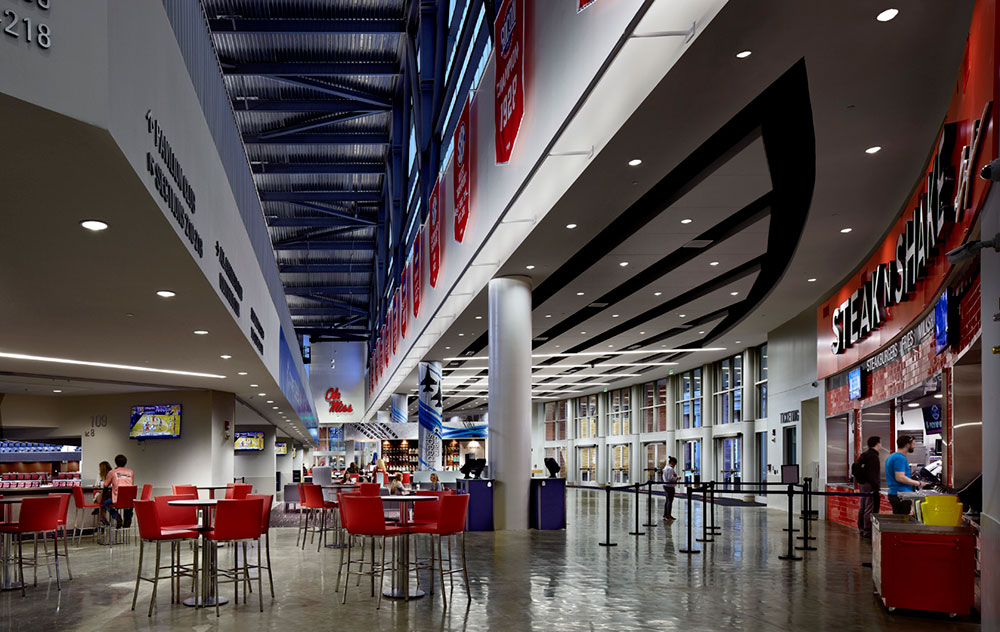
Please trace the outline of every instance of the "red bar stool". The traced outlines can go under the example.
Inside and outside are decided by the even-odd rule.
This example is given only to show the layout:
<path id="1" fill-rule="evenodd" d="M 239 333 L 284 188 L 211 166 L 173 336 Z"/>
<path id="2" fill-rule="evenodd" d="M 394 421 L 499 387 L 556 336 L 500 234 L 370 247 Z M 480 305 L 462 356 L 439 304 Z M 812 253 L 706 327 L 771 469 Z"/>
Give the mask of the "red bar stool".
<path id="1" fill-rule="evenodd" d="M 351 574 L 357 576 L 359 580 L 363 576 L 370 576 L 373 597 L 375 592 L 375 575 L 380 576 L 376 609 L 380 608 L 384 580 L 386 539 L 407 534 L 407 529 L 385 524 L 384 511 L 381 497 L 348 494 L 339 496 L 342 520 L 348 535 L 371 539 L 372 558 L 369 571 L 364 571 L 364 542 L 361 546 L 362 552 L 361 560 L 352 562 L 351 558 L 353 539 L 348 537 L 346 566 L 346 578 L 342 603 L 346 603 L 347 591 Z M 376 564 L 374 552 L 375 548 L 375 539 L 381 537 L 382 556 L 380 563 Z M 355 572 L 351 570 L 351 564 L 359 564 L 359 570 Z M 339 591 L 340 570 L 338 570 L 338 579 L 335 591 Z M 343 557 L 343 548 L 340 555 Z"/>
<path id="2" fill-rule="evenodd" d="M 234 566 L 232 571 L 220 569 L 218 563 L 218 547 L 211 547 L 211 553 L 215 559 L 213 577 L 215 594 L 219 595 L 220 574 L 225 578 L 220 583 L 234 583 L 234 606 L 238 603 L 240 582 L 244 584 L 244 603 L 247 598 L 247 588 L 251 579 L 247 558 L 247 543 L 259 543 L 261 532 L 262 499 L 245 499 L 243 500 L 219 500 L 216 507 L 215 522 L 214 528 L 205 534 L 205 538 L 213 542 L 225 542 L 243 545 L 243 570 L 238 567 L 239 555 L 234 555 Z M 260 611 L 263 612 L 262 585 L 260 559 L 258 555 L 257 576 Z M 219 617 L 219 600 L 216 598 L 216 613 Z"/>
<path id="3" fill-rule="evenodd" d="M 63 554 L 59 554 L 58 529 L 56 533 L 57 537 L 54 542 L 55 555 L 64 557 L 66 561 L 66 567 L 69 579 L 72 580 L 72 575 L 68 555 L 67 532 L 67 518 L 70 494 L 64 493 L 50 493 L 49 496 L 58 498 L 60 502 L 58 513 L 57 527 L 61 527 L 64 552 Z"/>
<path id="4" fill-rule="evenodd" d="M 100 508 L 100 503 L 87 503 L 82 488 L 75 485 L 72 489 L 72 494 L 76 510 L 76 517 L 75 526 L 77 533 L 77 546 L 79 546 L 82 540 L 83 530 L 83 523 L 85 519 L 85 510 L 95 510 Z M 95 513 L 94 518 L 94 532 L 95 539 L 97 534 L 97 516 Z"/>
<path id="5" fill-rule="evenodd" d="M 327 527 L 327 518 L 330 510 L 338 509 L 337 503 L 325 500 L 321 486 L 314 484 L 302 484 L 302 491 L 305 496 L 304 506 L 310 510 L 306 517 L 304 534 L 312 533 L 315 540 L 315 535 L 319 533 L 319 542 L 317 546 L 318 553 L 324 544 L 327 533 L 331 530 L 337 530 L 336 526 Z M 314 527 L 309 526 L 310 520 L 314 521 Z M 303 550 L 305 546 L 305 537 L 303 537 Z M 315 525 L 318 520 L 319 524 Z"/>
<path id="6" fill-rule="evenodd" d="M 303 490 L 303 483 L 298 483 L 296 486 L 298 494 L 298 519 L 297 532 L 296 547 L 299 547 L 299 537 L 304 536 L 303 517 L 303 510 L 305 507 L 305 494 Z M 304 548 L 304 541 L 303 543 L 303 550 Z"/>
<path id="7" fill-rule="evenodd" d="M 157 496 L 153 501 L 156 507 L 158 521 L 162 529 L 173 530 L 196 530 L 199 526 L 196 507 L 173 506 L 168 503 L 175 500 L 196 500 L 196 496 L 185 494 L 179 495 L 169 495 Z"/>
<path id="8" fill-rule="evenodd" d="M 187 540 L 196 541 L 199 532 L 192 530 L 176 530 L 165 528 L 159 518 L 156 502 L 151 500 L 140 500 L 133 503 L 138 524 L 139 542 L 139 558 L 136 582 L 131 609 L 135 610 L 139 588 L 141 581 L 147 581 L 153 584 L 149 607 L 147 616 L 151 617 L 157 594 L 158 580 L 169 579 L 171 583 L 171 603 L 180 602 L 180 582 L 182 577 L 196 577 L 198 569 L 197 565 L 198 551 L 195 545 L 193 563 L 188 566 L 180 565 L 180 542 Z M 144 542 L 155 543 L 156 553 L 152 577 L 142 576 Z M 170 564 L 161 566 L 161 546 L 163 542 L 170 542 Z M 169 569 L 169 575 L 160 575 L 163 569 Z M 197 587 L 195 582 L 196 599 L 197 601 Z"/>
<path id="9" fill-rule="evenodd" d="M 380 496 L 381 486 L 379 483 L 361 483 L 359 489 L 360 495 L 365 496 Z"/>
<path id="10" fill-rule="evenodd" d="M 153 486 L 150 484 L 144 484 L 142 488 L 141 493 L 140 500 L 151 500 Z"/>
<path id="11" fill-rule="evenodd" d="M 469 593 L 469 584 L 466 566 L 465 543 L 465 529 L 469 498 L 468 494 L 445 494 L 440 499 L 440 515 L 437 524 L 431 525 L 415 525 L 409 528 L 409 533 L 420 534 L 430 534 L 431 541 L 432 567 L 434 559 L 434 536 L 437 536 L 437 561 L 442 590 L 442 605 L 447 609 L 447 601 L 444 588 L 445 578 L 447 574 L 452 590 L 453 586 L 452 575 L 459 572 L 463 573 L 467 597 Z M 452 536 L 461 535 L 461 548 L 462 564 L 460 568 L 455 568 L 452 561 L 451 550 L 451 542 Z M 441 542 L 444 537 L 448 537 L 448 571 L 445 570 Z M 433 588 L 433 568 L 431 578 Z"/>
<path id="12" fill-rule="evenodd" d="M 32 534 L 34 548 L 33 557 L 30 565 L 33 569 L 34 575 L 33 585 L 37 585 L 38 549 L 38 533 L 42 534 L 44 539 L 50 531 L 57 531 L 60 505 L 60 499 L 53 496 L 48 497 L 29 497 L 23 499 L 18 521 L 5 524 L 0 527 L 0 532 L 16 534 L 18 543 L 18 569 L 21 585 L 22 598 L 25 596 L 23 541 L 25 534 Z M 55 565 L 57 589 L 61 591 L 61 585 L 59 573 L 58 555 L 45 553 L 46 559 L 52 557 Z"/>
<path id="13" fill-rule="evenodd" d="M 125 510 L 133 510 L 138 488 L 135 486 L 119 486 L 118 491 L 117 500 L 110 506 L 121 513 Z M 109 543 L 112 547 L 116 539 L 117 531 L 120 530 L 117 524 L 109 524 Z M 125 523 L 123 527 L 125 530 L 125 543 L 128 543 L 131 524 Z"/>
<path id="14" fill-rule="evenodd" d="M 262 565 L 259 567 L 264 568 L 268 571 L 269 584 L 272 599 L 274 599 L 273 580 L 271 569 L 270 551 L 269 542 L 270 519 L 273 502 L 273 495 L 249 495 L 246 499 L 261 499 L 263 508 L 261 519 L 261 531 L 265 539 L 266 567 Z M 258 559 L 260 556 L 260 549 L 258 545 Z"/>
<path id="15" fill-rule="evenodd" d="M 239 500 L 244 499 L 252 492 L 252 485 L 238 483 L 236 484 L 228 485 L 225 494 L 225 499 Z"/>
<path id="16" fill-rule="evenodd" d="M 172 485 L 172 491 L 174 495 L 193 495 L 196 500 L 198 497 L 198 491 L 197 486 L 193 485 Z"/>

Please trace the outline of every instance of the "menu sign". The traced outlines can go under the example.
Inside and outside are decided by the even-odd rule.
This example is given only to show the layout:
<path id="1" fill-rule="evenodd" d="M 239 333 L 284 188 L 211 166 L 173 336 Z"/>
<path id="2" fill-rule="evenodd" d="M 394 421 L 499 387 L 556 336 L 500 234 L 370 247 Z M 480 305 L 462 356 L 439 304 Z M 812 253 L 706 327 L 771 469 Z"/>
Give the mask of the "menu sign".
<path id="1" fill-rule="evenodd" d="M 509 162 L 515 140 L 517 136 L 524 111 L 524 0 L 503 0 L 498 8 L 494 26 L 494 58 L 496 62 L 495 102 L 496 160 L 497 164 L 505 164 Z"/>

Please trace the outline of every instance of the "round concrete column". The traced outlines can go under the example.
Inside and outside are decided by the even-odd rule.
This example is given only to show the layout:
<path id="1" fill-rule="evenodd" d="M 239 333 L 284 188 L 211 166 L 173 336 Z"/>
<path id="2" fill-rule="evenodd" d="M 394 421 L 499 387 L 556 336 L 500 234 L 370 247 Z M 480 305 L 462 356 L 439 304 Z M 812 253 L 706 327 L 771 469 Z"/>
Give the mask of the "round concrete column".
<path id="1" fill-rule="evenodd" d="M 408 420 L 408 396 L 405 394 L 397 394 L 391 394 L 390 403 L 390 421 L 393 423 L 406 423 Z"/>
<path id="2" fill-rule="evenodd" d="M 530 280 L 523 277 L 503 277 L 490 280 L 488 289 L 489 331 L 489 410 L 490 474 L 496 482 L 494 504 L 496 529 L 528 529 L 529 482 L 531 473 L 531 399 L 532 309 Z"/>
<path id="3" fill-rule="evenodd" d="M 440 470 L 442 466 L 442 419 L 443 411 L 442 370 L 440 362 L 419 362 L 418 367 L 418 421 L 419 425 L 418 466 L 419 471 Z"/>

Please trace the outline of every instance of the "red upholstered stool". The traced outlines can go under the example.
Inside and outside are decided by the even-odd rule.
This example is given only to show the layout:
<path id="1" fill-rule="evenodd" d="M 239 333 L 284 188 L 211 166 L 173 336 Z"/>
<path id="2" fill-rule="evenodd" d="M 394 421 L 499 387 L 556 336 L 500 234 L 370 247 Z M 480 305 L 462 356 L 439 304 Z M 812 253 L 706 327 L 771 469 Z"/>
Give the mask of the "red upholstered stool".
<path id="1" fill-rule="evenodd" d="M 369 571 L 364 571 L 364 541 L 361 546 L 362 555 L 360 560 L 352 562 L 353 538 L 348 537 L 347 556 L 346 564 L 341 564 L 347 570 L 342 603 L 346 603 L 347 589 L 352 574 L 358 577 L 359 581 L 362 576 L 370 576 L 372 596 L 375 596 L 375 576 L 379 577 L 378 594 L 376 608 L 380 608 L 382 593 L 382 586 L 384 578 L 386 539 L 407 534 L 407 529 L 385 524 L 383 504 L 381 497 L 348 494 L 339 496 L 342 522 L 349 536 L 357 536 L 371 540 L 372 557 Z M 382 555 L 380 563 L 376 564 L 375 557 L 375 542 L 376 538 L 381 538 Z M 351 563 L 359 565 L 359 571 L 351 571 Z M 338 581 L 335 590 L 339 590 L 340 573 L 338 570 Z M 344 556 L 344 548 L 340 555 Z"/>
<path id="2" fill-rule="evenodd" d="M 101 503 L 87 503 L 82 488 L 75 485 L 72 489 L 72 494 L 76 511 L 76 517 L 75 526 L 77 533 L 77 545 L 79 546 L 82 540 L 83 530 L 83 523 L 85 519 L 85 511 L 99 509 Z M 93 533 L 96 539 L 97 531 L 97 516 L 95 513 L 94 518 L 94 528 Z"/>
<path id="3" fill-rule="evenodd" d="M 452 575 L 459 572 L 463 573 L 467 597 L 469 593 L 469 585 L 466 567 L 465 542 L 465 528 L 469 498 L 468 494 L 445 494 L 440 499 L 440 515 L 437 523 L 430 525 L 414 525 L 409 528 L 409 533 L 420 534 L 429 534 L 431 539 L 432 567 L 435 556 L 438 563 L 438 568 L 442 589 L 442 603 L 446 609 L 447 603 L 444 587 L 445 576 L 447 575 L 452 589 L 453 585 Z M 461 568 L 455 568 L 452 561 L 451 548 L 451 537 L 461 535 Z M 442 538 L 448 538 L 448 570 L 444 568 L 444 558 L 442 552 Z M 437 552 L 434 556 L 434 545 L 435 535 L 437 542 Z M 433 571 L 431 577 L 433 591 Z"/>
<path id="4" fill-rule="evenodd" d="M 198 532 L 193 530 L 177 530 L 164 527 L 158 514 L 156 501 L 151 500 L 134 501 L 134 508 L 138 524 L 139 544 L 139 558 L 136 582 L 131 609 L 135 609 L 139 588 L 141 581 L 147 581 L 153 584 L 149 607 L 148 616 L 152 615 L 159 579 L 169 579 L 171 583 L 171 603 L 180 602 L 180 582 L 182 577 L 195 577 L 198 570 L 197 566 L 198 552 L 196 544 L 192 564 L 188 566 L 180 565 L 180 543 L 189 540 L 197 542 Z M 156 543 L 156 553 L 152 577 L 145 577 L 142 574 L 144 543 Z M 161 546 L 163 542 L 170 542 L 170 564 L 165 566 L 161 565 Z M 169 575 L 160 575 L 163 569 L 170 569 Z M 197 601 L 197 586 L 195 585 L 195 596 Z"/>
<path id="5" fill-rule="evenodd" d="M 222 570 L 218 563 L 218 548 L 213 546 L 211 552 L 215 560 L 212 580 L 214 584 L 215 594 L 219 595 L 219 583 L 234 583 L 234 605 L 238 604 L 240 582 L 244 587 L 244 603 L 247 599 L 247 589 L 252 578 L 250 574 L 247 559 L 247 543 L 259 543 L 263 501 L 259 498 L 238 500 L 219 500 L 216 507 L 215 524 L 213 530 L 205 534 L 205 538 L 214 542 L 228 542 L 237 545 L 242 544 L 243 569 L 238 566 L 239 556 L 234 555 L 234 565 L 232 570 Z M 257 575 L 259 603 L 260 611 L 263 612 L 262 585 L 260 559 L 258 555 Z M 219 617 L 219 599 L 216 599 L 216 613 Z"/>
<path id="6" fill-rule="evenodd" d="M 57 532 L 61 500 L 53 495 L 45 497 L 27 497 L 21 503 L 21 508 L 18 521 L 4 524 L 0 528 L 0 532 L 5 533 L 16 534 L 18 545 L 17 549 L 18 571 L 21 584 L 22 597 L 25 596 L 23 542 L 24 536 L 29 534 L 33 536 L 34 551 L 32 560 L 29 565 L 33 568 L 34 574 L 33 585 L 37 585 L 38 549 L 38 535 L 42 534 L 43 539 L 47 537 L 48 532 Z M 61 591 L 61 585 L 59 572 L 58 557 L 56 553 L 50 554 L 45 552 L 46 566 L 50 565 L 47 558 L 52 558 L 55 566 L 57 589 Z"/>

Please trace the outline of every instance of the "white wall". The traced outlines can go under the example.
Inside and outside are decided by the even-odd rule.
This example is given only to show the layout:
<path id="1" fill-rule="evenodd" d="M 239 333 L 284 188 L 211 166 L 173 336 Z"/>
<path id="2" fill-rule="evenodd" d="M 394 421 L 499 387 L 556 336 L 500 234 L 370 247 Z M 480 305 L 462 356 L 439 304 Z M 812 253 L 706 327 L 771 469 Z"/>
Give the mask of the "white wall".
<path id="1" fill-rule="evenodd" d="M 311 345 L 311 361 L 309 374 L 311 395 L 319 423 L 361 422 L 365 406 L 365 377 L 367 344 L 359 342 L 324 342 Z M 343 404 L 350 406 L 353 410 L 349 412 L 330 413 L 330 407 L 325 398 L 327 391 L 333 387 L 339 390 Z"/>
<path id="2" fill-rule="evenodd" d="M 234 453 L 234 478 L 245 478 L 245 482 L 254 485 L 254 493 L 273 494 L 275 489 L 275 473 L 277 469 L 277 464 L 274 446 L 276 435 L 276 428 L 261 417 L 256 412 L 240 402 L 236 402 L 236 431 L 245 432 L 264 432 L 264 450 L 259 452 L 251 451 Z"/>
<path id="3" fill-rule="evenodd" d="M 275 454 L 276 466 L 276 471 L 280 473 L 280 483 L 282 487 L 286 484 L 292 483 L 292 472 L 294 468 L 294 461 L 292 457 L 292 449 L 294 445 L 293 439 L 284 435 L 277 431 L 276 441 L 286 443 L 288 447 L 286 455 Z M 281 500 L 279 491 L 275 498 L 276 502 Z"/>

